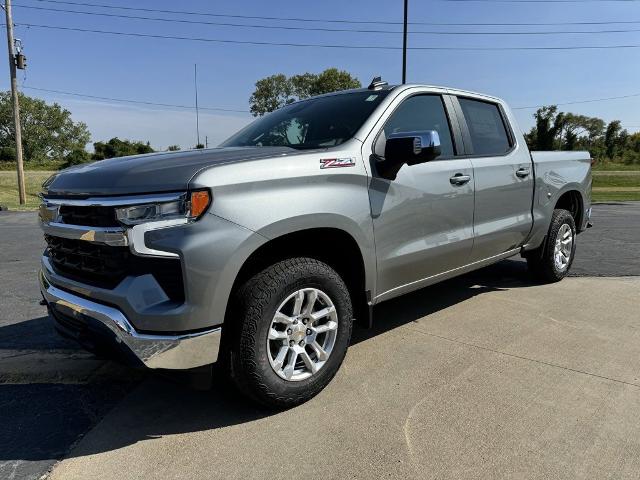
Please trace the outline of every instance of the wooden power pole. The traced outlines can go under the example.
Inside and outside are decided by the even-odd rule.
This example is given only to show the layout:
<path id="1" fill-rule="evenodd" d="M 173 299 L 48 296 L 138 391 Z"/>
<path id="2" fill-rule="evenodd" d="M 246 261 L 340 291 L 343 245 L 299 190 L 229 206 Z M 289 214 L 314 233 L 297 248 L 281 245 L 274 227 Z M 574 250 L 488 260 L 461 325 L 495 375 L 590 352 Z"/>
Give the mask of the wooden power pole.
<path id="1" fill-rule="evenodd" d="M 4 6 L 6 17 L 6 24 L 8 47 L 10 74 L 14 117 L 17 169 L 19 198 L 19 202 L 22 206 L 26 203 L 26 199 L 23 160 L 19 103 L 16 74 L 16 66 L 15 47 L 13 33 L 13 26 L 11 6 L 11 0 L 5 0 Z"/>
<path id="2" fill-rule="evenodd" d="M 197 64 L 194 64 L 194 79 L 195 99 L 196 121 L 197 144 L 196 148 L 200 148 L 200 143 L 199 128 L 199 116 L 198 99 L 198 95 L 197 72 Z"/>
<path id="3" fill-rule="evenodd" d="M 406 84 L 406 68 L 407 46 L 407 37 L 408 15 L 408 0 L 404 0 L 404 6 L 403 37 L 403 41 L 402 64 L 402 84 Z"/>

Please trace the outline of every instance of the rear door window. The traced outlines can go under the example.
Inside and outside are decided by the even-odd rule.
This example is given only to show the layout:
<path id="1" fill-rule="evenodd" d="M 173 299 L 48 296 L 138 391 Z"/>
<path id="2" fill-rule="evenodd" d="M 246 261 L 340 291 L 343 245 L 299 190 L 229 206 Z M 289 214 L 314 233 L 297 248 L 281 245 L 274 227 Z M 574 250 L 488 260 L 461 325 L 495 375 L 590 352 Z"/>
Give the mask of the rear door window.
<path id="1" fill-rule="evenodd" d="M 492 103 L 464 98 L 458 98 L 459 102 L 469 130 L 474 155 L 493 156 L 503 155 L 509 151 L 511 147 L 511 143 L 498 105 Z"/>

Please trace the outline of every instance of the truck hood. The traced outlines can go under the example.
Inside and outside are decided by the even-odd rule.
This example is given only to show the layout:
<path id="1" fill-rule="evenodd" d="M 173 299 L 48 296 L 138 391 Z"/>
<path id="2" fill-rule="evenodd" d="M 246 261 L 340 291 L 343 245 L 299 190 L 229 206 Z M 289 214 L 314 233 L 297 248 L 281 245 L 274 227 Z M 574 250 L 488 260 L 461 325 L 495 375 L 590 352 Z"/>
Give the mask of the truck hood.
<path id="1" fill-rule="evenodd" d="M 218 165 L 305 153 L 286 147 L 229 147 L 209 149 L 157 153 L 109 159 L 69 168 L 59 172 L 46 181 L 43 187 L 43 193 L 48 196 L 69 196 L 121 195 L 164 192 L 186 190 L 192 177 L 201 170 Z"/>

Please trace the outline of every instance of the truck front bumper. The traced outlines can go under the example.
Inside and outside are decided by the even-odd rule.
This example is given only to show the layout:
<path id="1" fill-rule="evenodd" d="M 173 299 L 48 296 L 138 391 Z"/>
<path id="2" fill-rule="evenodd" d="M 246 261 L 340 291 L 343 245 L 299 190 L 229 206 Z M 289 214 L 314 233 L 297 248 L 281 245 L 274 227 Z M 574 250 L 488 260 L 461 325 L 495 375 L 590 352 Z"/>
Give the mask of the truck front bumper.
<path id="1" fill-rule="evenodd" d="M 116 308 L 89 300 L 52 285 L 43 267 L 39 275 L 41 292 L 56 326 L 60 333 L 77 341 L 86 349 L 113 354 L 129 363 L 156 369 L 189 369 L 214 363 L 217 359 L 221 335 L 221 327 L 178 335 L 138 333 L 123 313 Z"/>

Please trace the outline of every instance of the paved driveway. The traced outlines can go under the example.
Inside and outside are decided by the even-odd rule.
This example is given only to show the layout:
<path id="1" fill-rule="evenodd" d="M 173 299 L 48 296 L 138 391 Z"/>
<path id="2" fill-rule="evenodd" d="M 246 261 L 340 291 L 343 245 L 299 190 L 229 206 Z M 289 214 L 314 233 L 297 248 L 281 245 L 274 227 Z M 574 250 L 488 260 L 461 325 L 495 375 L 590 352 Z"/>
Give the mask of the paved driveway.
<path id="1" fill-rule="evenodd" d="M 357 332 L 345 365 L 333 384 L 310 404 L 274 416 L 256 409 L 222 387 L 211 393 L 199 393 L 154 376 L 147 377 L 99 360 L 57 337 L 44 317 L 36 284 L 38 257 L 43 244 L 33 214 L 0 214 L 0 268 L 0 442 L 0 478 L 38 478 L 80 440 L 53 474 L 55 478 L 112 478 L 119 461 L 122 468 L 118 476 L 169 478 L 188 471 L 191 478 L 257 477 L 257 464 L 277 476 L 313 470 L 331 478 L 407 475 L 428 471 L 436 477 L 483 477 L 511 474 L 508 464 L 527 473 L 527 478 L 564 471 L 596 479 L 611 463 L 615 478 L 624 477 L 638 457 L 637 446 L 628 435 L 638 436 L 630 415 L 637 416 L 638 352 L 637 314 L 638 280 L 570 278 L 553 287 L 531 286 L 522 261 L 510 260 L 383 305 L 376 310 L 376 329 Z M 609 276 L 640 275 L 640 204 L 597 205 L 594 209 L 594 227 L 580 236 L 572 275 Z M 115 409 L 87 436 L 82 438 L 115 405 Z M 324 468 L 313 454 L 314 449 L 323 455 Z"/>

